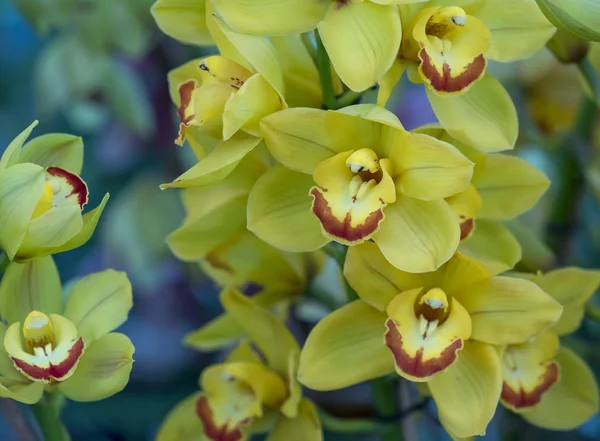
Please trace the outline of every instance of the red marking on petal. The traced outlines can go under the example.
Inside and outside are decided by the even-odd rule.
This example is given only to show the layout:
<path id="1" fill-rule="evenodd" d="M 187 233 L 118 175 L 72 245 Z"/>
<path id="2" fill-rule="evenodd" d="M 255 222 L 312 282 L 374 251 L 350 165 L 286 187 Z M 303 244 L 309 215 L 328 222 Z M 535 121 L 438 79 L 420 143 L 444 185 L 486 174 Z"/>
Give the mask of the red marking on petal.
<path id="1" fill-rule="evenodd" d="M 475 220 L 472 218 L 461 221 L 460 226 L 460 241 L 464 240 L 470 236 L 474 229 L 475 225 Z"/>
<path id="2" fill-rule="evenodd" d="M 538 379 L 537 386 L 529 391 L 525 390 L 522 384 L 519 390 L 515 390 L 509 386 L 506 382 L 503 382 L 502 388 L 501 399 L 506 403 L 516 409 L 522 409 L 535 406 L 540 402 L 543 395 L 550 387 L 558 381 L 559 377 L 559 367 L 557 362 L 552 362 L 547 366 L 545 371 Z"/>
<path id="3" fill-rule="evenodd" d="M 195 114 L 190 114 L 186 117 L 186 109 L 190 106 L 193 94 L 196 87 L 196 82 L 193 80 L 189 80 L 179 86 L 180 104 L 178 109 L 178 113 L 180 117 L 182 123 L 188 125 L 193 119 Z"/>
<path id="4" fill-rule="evenodd" d="M 367 239 L 378 227 L 384 216 L 383 211 L 381 208 L 369 214 L 363 223 L 353 227 L 351 224 L 352 217 L 350 212 L 346 214 L 345 218 L 341 221 L 334 216 L 331 208 L 319 189 L 313 188 L 310 193 L 313 197 L 313 203 L 312 210 L 319 219 L 324 230 L 331 235 L 349 243 L 358 242 Z M 323 189 L 324 193 L 328 190 Z"/>
<path id="5" fill-rule="evenodd" d="M 86 183 L 77 175 L 61 168 L 57 167 L 47 167 L 46 172 L 52 176 L 66 182 L 73 190 L 65 197 L 68 198 L 74 195 L 81 209 L 83 209 L 84 205 L 88 203 L 88 189 Z"/>
<path id="6" fill-rule="evenodd" d="M 198 400 L 196 404 L 196 412 L 203 424 L 204 434 L 210 439 L 214 441 L 238 441 L 242 439 L 243 435 L 241 428 L 244 425 L 249 423 L 250 419 L 242 420 L 237 426 L 230 430 L 228 430 L 227 425 L 217 426 L 213 419 L 213 412 L 206 397 L 202 396 Z"/>
<path id="7" fill-rule="evenodd" d="M 463 348 L 463 341 L 459 339 L 455 341 L 441 352 L 439 357 L 426 360 L 423 360 L 423 355 L 424 349 L 421 347 L 413 357 L 403 349 L 403 339 L 392 319 L 387 319 L 386 324 L 387 330 L 385 334 L 385 343 L 392 352 L 394 356 L 396 365 L 399 370 L 415 378 L 426 378 L 444 370 L 450 366 L 457 358 L 457 352 Z"/>
<path id="8" fill-rule="evenodd" d="M 419 57 L 422 61 L 421 66 L 422 72 L 425 77 L 429 79 L 431 86 L 437 91 L 450 93 L 455 92 L 459 92 L 467 88 L 484 74 L 486 67 L 486 60 L 483 55 L 477 56 L 466 68 L 463 72 L 453 77 L 451 67 L 446 63 L 443 64 L 443 73 L 441 74 L 431 62 L 431 58 L 424 48 L 419 53 Z"/>
<path id="9" fill-rule="evenodd" d="M 11 357 L 15 366 L 27 376 L 33 379 L 49 383 L 53 380 L 60 381 L 66 377 L 75 367 L 83 353 L 85 344 L 81 337 L 76 340 L 68 352 L 67 358 L 60 363 L 55 365 L 51 363 L 49 367 L 41 367 L 26 362 L 17 358 Z"/>

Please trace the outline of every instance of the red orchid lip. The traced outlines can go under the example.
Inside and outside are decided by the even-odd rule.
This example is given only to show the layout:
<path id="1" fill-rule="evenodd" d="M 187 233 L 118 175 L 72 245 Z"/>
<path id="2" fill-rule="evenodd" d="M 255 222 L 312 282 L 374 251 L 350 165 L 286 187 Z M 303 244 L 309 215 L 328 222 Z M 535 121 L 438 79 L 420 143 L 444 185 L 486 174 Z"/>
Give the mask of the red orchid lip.
<path id="1" fill-rule="evenodd" d="M 47 167 L 46 173 L 66 183 L 71 188 L 71 192 L 64 197 L 67 198 L 74 197 L 82 210 L 88 201 L 88 189 L 86 183 L 77 175 L 59 167 Z"/>
<path id="2" fill-rule="evenodd" d="M 538 383 L 532 390 L 526 390 L 522 385 L 517 391 L 504 381 L 503 383 L 501 397 L 502 401 L 515 409 L 524 409 L 533 407 L 540 403 L 543 395 L 553 385 L 559 380 L 559 367 L 557 362 L 553 361 L 547 365 L 545 371 L 538 379 Z"/>
<path id="3" fill-rule="evenodd" d="M 453 93 L 460 92 L 466 89 L 483 75 L 485 71 L 487 63 L 483 55 L 476 56 L 471 63 L 462 72 L 457 75 L 453 74 L 451 67 L 448 63 L 444 62 L 441 73 L 433 64 L 430 56 L 425 49 L 421 49 L 419 56 L 422 62 L 421 67 L 422 74 L 428 79 L 432 88 L 440 92 Z"/>
<path id="4" fill-rule="evenodd" d="M 203 396 L 196 401 L 196 413 L 202 422 L 204 433 L 211 441 L 240 441 L 243 437 L 241 427 L 249 423 L 250 419 L 242 420 L 238 425 L 231 429 L 228 429 L 227 425 L 217 426 L 214 420 L 214 415 L 207 398 Z"/>

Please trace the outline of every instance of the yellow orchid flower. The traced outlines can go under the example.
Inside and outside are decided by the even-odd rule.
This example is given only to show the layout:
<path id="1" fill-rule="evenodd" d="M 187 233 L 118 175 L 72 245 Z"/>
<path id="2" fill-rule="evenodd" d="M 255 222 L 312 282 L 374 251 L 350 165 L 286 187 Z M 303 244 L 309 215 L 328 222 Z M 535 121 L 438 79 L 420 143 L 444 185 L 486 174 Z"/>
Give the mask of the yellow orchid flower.
<path id="1" fill-rule="evenodd" d="M 202 46 L 209 46 L 215 44 L 209 30 L 207 23 L 207 4 L 206 0 L 157 0 L 150 9 L 153 17 L 161 31 L 173 38 L 185 43 Z"/>
<path id="2" fill-rule="evenodd" d="M 416 130 L 453 145 L 475 164 L 471 183 L 467 189 L 446 199 L 461 221 L 461 243 L 458 249 L 461 253 L 476 259 L 485 264 L 492 273 L 497 274 L 513 268 L 521 257 L 521 248 L 518 241 L 510 231 L 502 222 L 514 219 L 533 207 L 539 200 L 549 187 L 550 182 L 546 175 L 531 164 L 520 158 L 497 153 L 485 154 L 453 138 L 444 129 L 434 126 L 427 126 Z"/>
<path id="3" fill-rule="evenodd" d="M 234 290 L 225 290 L 221 295 L 221 301 L 226 311 L 250 339 L 241 343 L 223 363 L 208 367 L 201 375 L 200 384 L 202 392 L 194 394 L 179 405 L 167 416 L 157 436 L 157 441 L 188 441 L 192 440 L 233 441 L 246 440 L 252 432 L 269 432 L 268 441 L 283 441 L 295 436 L 308 441 L 322 441 L 321 429 L 314 405 L 309 400 L 302 398 L 300 386 L 296 379 L 297 362 L 300 350 L 294 338 L 281 322 L 265 310 L 253 304 L 240 293 Z"/>
<path id="4" fill-rule="evenodd" d="M 458 245 L 460 234 L 458 219 L 443 199 L 466 189 L 471 178 L 473 164 L 451 145 L 424 134 L 406 132 L 393 113 L 373 105 L 358 105 L 335 111 L 298 108 L 284 110 L 263 119 L 261 126 L 269 151 L 284 167 L 273 167 L 255 183 L 248 200 L 248 228 L 260 238 L 274 246 L 289 251 L 312 251 L 332 240 L 348 245 L 354 245 L 372 238 L 392 264 L 407 271 L 421 272 L 434 270 L 450 258 Z"/>
<path id="5" fill-rule="evenodd" d="M 541 12 L 533 0 L 501 0 L 469 1 L 433 0 L 424 4 L 401 6 L 401 15 L 404 29 L 403 41 L 395 63 L 380 83 L 378 104 L 385 105 L 393 88 L 406 70 L 411 81 L 425 84 L 430 103 L 441 124 L 452 136 L 483 151 L 499 151 L 513 148 L 517 137 L 518 125 L 516 110 L 508 94 L 499 82 L 486 72 L 488 60 L 508 62 L 527 57 L 542 48 L 556 31 Z"/>
<path id="6" fill-rule="evenodd" d="M 503 381 L 501 401 L 506 407 L 520 414 L 530 423 L 543 428 L 555 430 L 571 430 L 582 424 L 598 411 L 599 391 L 594 375 L 586 364 L 575 352 L 560 346 L 559 337 L 574 332 L 580 325 L 583 319 L 585 305 L 600 285 L 600 271 L 585 270 L 573 267 L 567 267 L 536 275 L 518 273 L 514 275 L 531 280 L 547 292 L 563 306 L 563 312 L 559 321 L 547 331 L 524 343 L 506 346 L 502 351 Z"/>
<path id="7" fill-rule="evenodd" d="M 502 379 L 500 358 L 495 346 L 526 341 L 559 320 L 562 306 L 532 282 L 508 277 L 493 277 L 479 262 L 457 253 L 436 272 L 413 274 L 398 270 L 388 263 L 375 244 L 367 242 L 349 249 L 343 273 L 361 298 L 337 310 L 318 323 L 309 336 L 301 354 L 299 376 L 301 383 L 315 390 L 330 390 L 342 388 L 396 371 L 401 376 L 412 381 L 426 382 L 438 407 L 438 414 L 443 425 L 452 436 L 461 438 L 483 434 L 494 413 L 501 393 Z"/>
<path id="8" fill-rule="evenodd" d="M 49 134 L 35 138 L 25 144 L 33 128 L 38 124 L 36 120 L 12 141 L 3 153 L 0 163 L 0 247 L 11 260 L 24 261 L 40 256 L 67 251 L 78 247 L 87 242 L 93 233 L 108 199 L 107 193 L 100 205 L 82 216 L 83 207 L 88 203 L 88 187 L 80 176 L 83 160 L 83 145 L 81 138 L 65 134 Z"/>
<path id="9" fill-rule="evenodd" d="M 125 321 L 132 304 L 131 286 L 125 274 L 109 270 L 89 275 L 76 283 L 70 290 L 68 298 L 64 304 L 59 275 L 51 256 L 45 256 L 23 264 L 11 263 L 7 269 L 0 285 L 0 315 L 9 324 L 0 323 L 0 396 L 10 398 L 29 404 L 37 403 L 44 391 L 61 393 L 74 401 L 94 401 L 106 398 L 122 390 L 128 382 L 133 360 L 134 347 L 128 337 L 122 334 L 111 332 Z"/>
<path id="10" fill-rule="evenodd" d="M 232 28 L 247 34 L 276 36 L 310 31 L 317 28 L 332 63 L 341 80 L 353 91 L 363 91 L 379 81 L 392 64 L 400 46 L 402 31 L 398 5 L 423 0 L 380 0 L 374 1 L 306 0 L 264 1 L 214 0 L 214 6 L 217 12 Z"/>

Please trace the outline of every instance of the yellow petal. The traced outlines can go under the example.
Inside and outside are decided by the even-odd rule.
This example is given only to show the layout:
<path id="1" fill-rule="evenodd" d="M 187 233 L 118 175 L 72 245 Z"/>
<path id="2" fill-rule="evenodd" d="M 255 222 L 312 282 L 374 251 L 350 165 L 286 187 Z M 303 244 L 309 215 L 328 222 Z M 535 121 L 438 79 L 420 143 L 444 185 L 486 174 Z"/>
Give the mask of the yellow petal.
<path id="1" fill-rule="evenodd" d="M 233 94 L 226 104 L 224 109 L 223 118 L 223 139 L 227 140 L 239 130 L 244 130 L 245 132 L 258 137 L 262 136 L 259 127 L 259 123 L 262 118 L 281 109 L 283 105 L 282 101 L 277 93 L 263 77 L 257 74 L 246 80 L 237 93 Z"/>
<path id="2" fill-rule="evenodd" d="M 509 229 L 505 227 L 502 223 L 477 219 L 473 234 L 467 239 L 462 241 L 458 249 L 464 255 L 471 257 L 481 262 L 485 265 L 492 275 L 496 275 L 513 268 L 521 258 L 521 247 L 518 240 L 513 236 Z"/>
<path id="3" fill-rule="evenodd" d="M 563 306 L 563 312 L 560 319 L 551 330 L 560 335 L 562 335 L 574 332 L 580 325 L 584 315 L 585 305 L 595 292 L 600 284 L 600 271 L 588 270 L 573 267 L 567 267 L 554 270 L 542 275 L 541 273 L 529 279 L 534 282 Z"/>
<path id="4" fill-rule="evenodd" d="M 389 318 L 386 322 L 387 330 L 385 336 L 386 345 L 394 355 L 396 373 L 411 381 L 420 382 L 427 381 L 449 369 L 455 363 L 464 344 L 471 334 L 471 321 L 467 312 L 456 299 L 449 299 L 441 288 L 429 289 L 417 288 L 397 294 L 387 307 L 387 314 Z"/>
<path id="5" fill-rule="evenodd" d="M 179 110 L 181 103 L 181 95 L 179 89 L 180 86 L 191 79 L 195 79 L 199 76 L 198 67 L 204 58 L 196 58 L 186 63 L 171 70 L 167 74 L 167 78 L 169 86 L 169 92 L 171 100 Z"/>
<path id="6" fill-rule="evenodd" d="M 445 96 L 438 96 L 432 92 L 426 92 L 433 109 L 441 124 L 451 136 L 478 150 L 486 152 L 492 152 L 512 149 L 516 141 L 518 130 L 518 122 L 516 110 L 509 95 L 500 83 L 488 73 L 482 79 L 473 84 L 468 91 L 459 95 Z M 464 125 L 467 120 L 469 124 Z"/>
<path id="7" fill-rule="evenodd" d="M 4 340 L 6 335 L 7 327 L 4 323 L 0 323 L 0 392 L 2 389 L 1 385 L 4 384 L 4 386 L 10 382 L 25 384 L 29 383 L 28 379 L 18 372 L 4 346 Z"/>
<path id="8" fill-rule="evenodd" d="M 32 260 L 24 264 L 13 263 L 7 267 L 0 285 L 0 309 L 2 313 L 2 318 L 9 323 L 23 322 L 29 313 L 33 311 L 39 311 L 46 314 L 54 314 L 61 313 L 63 308 L 63 299 L 60 278 L 52 257 L 48 256 Z"/>
<path id="9" fill-rule="evenodd" d="M 16 164 L 20 162 L 21 148 L 31 133 L 31 132 L 37 125 L 39 121 L 36 120 L 31 124 L 11 141 L 4 151 L 0 160 L 0 172 L 8 167 Z"/>
<path id="10" fill-rule="evenodd" d="M 41 166 L 45 168 L 52 167 L 59 167 L 77 175 L 81 174 L 83 162 L 83 142 L 81 137 L 67 134 L 55 133 L 40 136 L 33 139 L 25 144 L 21 152 L 20 162 L 30 162 Z"/>
<path id="11" fill-rule="evenodd" d="M 512 219 L 533 207 L 551 184 L 546 175 L 531 164 L 519 158 L 500 154 L 489 155 L 483 169 L 473 180 L 473 184 L 482 198 L 482 207 L 477 216 L 486 219 L 499 220 Z"/>
<path id="12" fill-rule="evenodd" d="M 83 215 L 83 225 L 79 231 L 68 241 L 59 247 L 52 250 L 52 253 L 58 253 L 72 250 L 85 244 L 90 239 L 94 232 L 105 207 L 110 197 L 108 192 L 103 198 L 99 206 Z"/>
<path id="13" fill-rule="evenodd" d="M 376 310 L 361 300 L 356 300 L 331 313 L 318 323 L 309 335 L 301 353 L 298 377 L 301 383 L 314 390 L 332 390 L 339 389 L 363 382 L 393 372 L 393 358 L 384 344 L 383 337 L 385 330 L 384 324 L 387 317 L 385 313 Z"/>
<path id="14" fill-rule="evenodd" d="M 269 367 L 283 375 L 287 375 L 290 358 L 290 354 L 299 354 L 299 348 L 294 338 L 283 324 L 268 311 L 254 304 L 240 293 L 232 289 L 226 289 L 221 294 L 221 301 L 225 309 L 235 321 L 264 354 L 268 362 Z"/>
<path id="15" fill-rule="evenodd" d="M 35 208 L 42 194 L 44 186 L 44 168 L 33 164 L 19 164 L 10 167 L 0 172 L 0 226 L 0 247 L 11 260 L 15 257 L 27 230 Z"/>
<path id="16" fill-rule="evenodd" d="M 197 164 L 181 175 L 172 182 L 162 185 L 161 188 L 182 188 L 209 185 L 218 182 L 226 177 L 232 172 L 247 153 L 254 149 L 262 139 L 240 132 L 226 141 L 221 142 L 203 159 Z"/>
<path id="17" fill-rule="evenodd" d="M 151 12 L 157 24 L 161 31 L 170 36 L 183 42 L 198 45 L 212 45 L 213 41 L 207 27 L 206 20 L 206 4 L 205 0 L 158 0 L 152 5 Z"/>
<path id="18" fill-rule="evenodd" d="M 472 341 L 467 341 L 457 361 L 443 374 L 435 377 L 427 383 L 438 408 L 438 415 L 443 426 L 452 436 L 464 438 L 476 435 L 484 435 L 488 424 L 494 415 L 500 395 L 502 382 L 500 362 L 498 354 L 495 348 L 489 345 Z"/>
<path id="19" fill-rule="evenodd" d="M 186 221 L 183 225 L 168 236 L 167 240 L 170 248 L 179 259 L 186 261 L 196 261 L 204 257 L 217 246 L 225 241 L 245 226 L 246 204 L 246 197 L 240 196 L 214 208 L 199 218 Z M 218 190 L 210 186 L 210 190 L 216 193 Z"/>
<path id="20" fill-rule="evenodd" d="M 522 343 L 557 322 L 562 311 L 562 306 L 543 291 L 533 282 L 506 277 L 494 277 L 486 281 L 470 286 L 460 293 L 455 294 L 457 298 L 470 314 L 473 325 L 472 339 L 498 345 Z"/>
<path id="21" fill-rule="evenodd" d="M 322 430 L 316 407 L 311 401 L 304 399 L 299 404 L 298 414 L 296 418 L 292 418 L 280 417 L 277 421 L 274 428 L 270 432 L 266 441 L 322 441 L 323 437 Z"/>
<path id="22" fill-rule="evenodd" d="M 235 380 L 243 382 L 248 385 L 257 399 L 266 406 L 275 408 L 281 405 L 285 399 L 288 393 L 286 383 L 283 378 L 276 373 L 270 370 L 263 363 L 239 362 L 231 362 L 223 364 L 223 372 L 234 378 Z"/>
<path id="23" fill-rule="evenodd" d="M 227 363 L 232 362 L 244 362 L 257 363 L 259 364 L 264 362 L 263 359 L 250 340 L 242 340 L 227 356 L 226 361 Z"/>
<path id="24" fill-rule="evenodd" d="M 308 193 L 314 183 L 312 177 L 292 171 L 280 166 L 272 168 L 259 179 L 253 188 L 248 199 L 248 229 L 269 244 L 284 250 L 296 252 L 314 251 L 330 241 L 322 235 L 320 224 L 316 216 L 311 212 L 311 199 Z"/>
<path id="25" fill-rule="evenodd" d="M 126 321 L 129 311 L 132 306 L 132 287 L 125 273 L 112 270 L 107 270 L 89 275 L 76 283 L 71 289 L 65 308 L 64 315 L 75 324 L 79 333 L 88 344 L 115 329 Z"/>
<path id="26" fill-rule="evenodd" d="M 560 380 L 549 389 L 543 396 L 540 404 L 531 410 L 521 414 L 529 423 L 550 430 L 571 430 L 582 424 L 598 412 L 598 386 L 593 373 L 584 361 L 575 353 L 569 349 L 562 347 L 555 358 L 560 368 Z"/>
<path id="27" fill-rule="evenodd" d="M 118 333 L 110 333 L 93 342 L 86 350 L 74 374 L 67 380 L 59 384 L 59 391 L 66 395 L 71 400 L 83 402 L 98 401 L 109 397 L 121 391 L 128 383 L 133 363 L 134 346 L 126 335 Z"/>
<path id="28" fill-rule="evenodd" d="M 414 274 L 401 271 L 396 268 L 387 261 L 375 243 L 371 242 L 366 242 L 349 248 L 347 252 L 344 268 L 344 275 L 362 300 L 380 311 L 385 311 L 389 303 L 398 293 L 426 285 L 419 274 Z"/>
<path id="29" fill-rule="evenodd" d="M 207 441 L 207 438 L 203 431 L 203 425 L 196 412 L 197 402 L 203 394 L 199 392 L 192 395 L 181 402 L 169 412 L 162 424 L 156 437 L 156 441 Z"/>
<path id="30" fill-rule="evenodd" d="M 32 382 L 24 377 L 23 376 L 21 381 L 4 378 L 0 378 L 0 397 L 5 398 L 9 398 L 25 404 L 35 404 L 42 398 L 45 388 L 45 384 L 41 382 Z"/>
<path id="31" fill-rule="evenodd" d="M 559 364 L 553 360 L 559 348 L 559 340 L 557 335 L 551 332 L 545 332 L 540 334 L 533 339 L 524 343 L 516 345 L 510 345 L 505 348 L 502 354 L 503 384 L 501 399 L 502 403 L 513 411 L 520 412 L 526 411 L 538 405 L 544 395 L 559 379 Z"/>
<path id="32" fill-rule="evenodd" d="M 184 342 L 186 345 L 198 350 L 205 351 L 212 351 L 227 345 L 239 338 L 243 335 L 243 331 L 232 318 L 227 315 L 223 314 L 203 325 L 201 328 L 186 335 Z"/>
<path id="33" fill-rule="evenodd" d="M 301 108 L 284 110 L 268 116 L 261 121 L 261 129 L 270 152 L 277 160 L 290 169 L 304 173 L 312 174 L 317 164 L 339 153 L 354 149 L 367 148 L 373 148 L 377 143 L 375 133 L 380 131 L 378 125 L 364 119 L 338 112 Z"/>
<path id="34" fill-rule="evenodd" d="M 393 92 L 395 86 L 400 80 L 406 69 L 406 64 L 396 58 L 387 73 L 383 76 L 379 82 L 379 88 L 377 98 L 377 105 L 381 106 L 385 106 Z"/>
<path id="35" fill-rule="evenodd" d="M 397 190 L 410 197 L 429 201 L 445 198 L 465 190 L 469 184 L 473 173 L 473 163 L 464 156 L 452 145 L 427 135 L 416 133 L 408 133 L 404 138 L 400 148 L 392 148 L 390 158 L 394 168 L 394 172 L 400 176 L 396 181 Z"/>
<path id="36" fill-rule="evenodd" d="M 385 208 L 386 219 L 382 224 L 379 232 L 375 235 L 374 240 L 390 263 L 401 270 L 409 272 L 421 272 L 434 271 L 449 259 L 458 247 L 460 236 L 460 231 L 458 219 L 444 200 L 424 201 L 403 196 L 399 196 L 396 202 Z"/>
<path id="37" fill-rule="evenodd" d="M 261 35 L 278 35 L 304 32 L 315 28 L 317 24 L 325 15 L 329 3 L 317 0 L 252 0 L 248 1 L 236 0 L 214 0 L 214 4 L 217 11 L 230 26 L 245 33 Z M 282 17 L 287 17 L 283 21 Z"/>
<path id="38" fill-rule="evenodd" d="M 491 30 L 491 39 L 490 46 L 485 55 L 490 59 L 505 62 L 515 61 L 529 56 L 541 49 L 556 31 L 553 25 L 548 21 L 535 3 L 531 1 L 511 0 L 490 0 L 483 3 L 483 7 L 475 15 Z"/>
<path id="39" fill-rule="evenodd" d="M 255 72 L 263 76 L 270 85 L 283 97 L 285 93 L 285 84 L 283 80 L 283 73 L 277 57 L 277 53 L 271 41 L 263 36 L 250 35 L 234 30 L 224 21 L 215 15 L 213 18 L 222 32 L 238 51 L 243 55 Z"/>
<path id="40" fill-rule="evenodd" d="M 285 98 L 290 107 L 306 107 L 321 108 L 323 104 L 323 99 L 319 75 L 318 71 L 310 55 L 299 34 L 293 34 L 284 36 L 272 37 L 270 39 L 277 52 L 279 61 L 283 72 L 283 78 L 285 83 L 286 93 Z"/>
<path id="41" fill-rule="evenodd" d="M 370 2 L 360 2 L 338 3 L 334 2 L 330 6 L 326 16 L 319 24 L 318 29 L 324 45 L 334 67 L 340 78 L 351 90 L 362 91 L 370 87 L 380 80 L 392 65 L 399 50 L 402 32 L 401 22 L 398 7 L 380 5 Z"/>

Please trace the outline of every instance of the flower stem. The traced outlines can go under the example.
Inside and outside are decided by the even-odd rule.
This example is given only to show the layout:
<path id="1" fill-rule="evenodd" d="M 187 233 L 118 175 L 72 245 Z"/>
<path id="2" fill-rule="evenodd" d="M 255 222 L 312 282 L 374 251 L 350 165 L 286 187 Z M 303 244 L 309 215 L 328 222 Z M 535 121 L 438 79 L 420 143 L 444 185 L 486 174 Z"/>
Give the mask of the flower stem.
<path id="1" fill-rule="evenodd" d="M 371 389 L 376 408 L 379 418 L 386 421 L 383 425 L 380 435 L 381 441 L 403 441 L 402 428 L 398 415 L 399 409 L 396 391 L 397 382 L 396 378 L 383 377 L 370 381 Z"/>
<path id="2" fill-rule="evenodd" d="M 328 55 L 324 47 L 318 30 L 315 30 L 315 37 L 317 48 L 317 52 L 316 61 L 320 79 L 324 105 L 326 109 L 337 109 L 336 97 L 333 84 L 333 80 L 330 62 Z"/>
<path id="3" fill-rule="evenodd" d="M 32 406 L 32 410 L 36 420 L 43 435 L 45 441 L 66 441 L 69 439 L 66 429 L 62 423 L 60 417 L 60 410 L 64 399 L 63 395 L 50 393 L 45 395 L 38 403 Z"/>
<path id="4" fill-rule="evenodd" d="M 0 274 L 2 274 L 10 263 L 10 259 L 8 257 L 5 252 L 1 251 L 0 252 Z"/>

